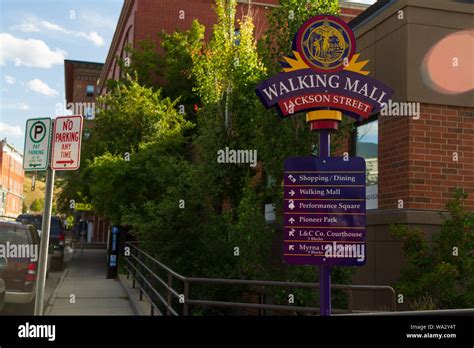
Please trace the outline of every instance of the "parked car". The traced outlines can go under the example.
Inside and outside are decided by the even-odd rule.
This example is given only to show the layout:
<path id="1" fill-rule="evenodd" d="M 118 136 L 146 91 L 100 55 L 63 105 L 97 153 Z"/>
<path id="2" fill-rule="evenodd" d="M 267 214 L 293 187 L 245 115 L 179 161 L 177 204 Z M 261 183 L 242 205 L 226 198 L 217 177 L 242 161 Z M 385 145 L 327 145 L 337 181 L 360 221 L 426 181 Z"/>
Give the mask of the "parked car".
<path id="1" fill-rule="evenodd" d="M 64 225 L 59 217 L 53 216 L 50 223 L 50 245 L 49 249 L 52 257 L 52 261 L 55 268 L 62 269 L 63 265 L 64 257 L 65 233 Z M 38 231 L 41 236 L 42 222 L 42 215 L 36 214 L 20 214 L 15 221 L 34 225 Z"/>
<path id="2" fill-rule="evenodd" d="M 33 225 L 27 225 L 16 222 L 1 222 L 0 224 L 0 244 L 9 246 L 8 250 L 12 250 L 12 246 L 17 248 L 17 252 L 14 256 L 11 251 L 8 251 L 7 258 L 8 265 L 2 274 L 6 287 L 5 303 L 25 304 L 29 308 L 33 309 L 36 292 L 36 287 L 38 264 L 40 238 L 36 229 Z M 29 254 L 20 254 L 20 245 L 24 253 L 26 249 L 24 245 L 28 246 Z"/>
<path id="3" fill-rule="evenodd" d="M 6 287 L 6 286 L 5 282 L 2 277 L 3 272 L 5 271 L 8 265 L 8 260 L 4 257 L 0 257 L 0 314 L 2 311 L 5 303 Z"/>

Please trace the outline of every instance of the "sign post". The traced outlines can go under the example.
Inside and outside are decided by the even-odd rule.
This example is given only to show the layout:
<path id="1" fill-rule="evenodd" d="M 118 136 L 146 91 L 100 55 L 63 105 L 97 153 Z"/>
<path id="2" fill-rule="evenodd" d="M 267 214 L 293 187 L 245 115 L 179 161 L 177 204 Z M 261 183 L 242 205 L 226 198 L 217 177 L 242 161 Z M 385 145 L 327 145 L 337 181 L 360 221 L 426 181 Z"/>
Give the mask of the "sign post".
<path id="1" fill-rule="evenodd" d="M 36 286 L 36 297 L 35 302 L 34 315 L 39 316 L 43 315 L 44 297 L 47 268 L 49 243 L 50 237 L 50 227 L 54 181 L 55 171 L 51 168 L 47 169 L 46 183 L 45 202 L 42 223 L 42 229 L 40 247 L 40 253 L 38 263 L 38 278 Z"/>
<path id="2" fill-rule="evenodd" d="M 285 238 L 284 261 L 289 264 L 318 265 L 320 272 L 320 315 L 328 317 L 331 313 L 331 266 L 362 266 L 366 260 L 365 229 L 365 162 L 363 158 L 353 157 L 330 157 L 330 132 L 337 131 L 343 113 L 359 122 L 378 113 L 393 94 L 393 90 L 379 81 L 367 76 L 370 72 L 362 70 L 368 61 L 357 61 L 355 36 L 347 24 L 340 18 L 328 15 L 320 15 L 311 18 L 304 23 L 295 35 L 292 54 L 284 59 L 282 72 L 257 85 L 256 92 L 266 109 L 275 107 L 283 119 L 299 112 L 306 112 L 306 118 L 311 130 L 319 132 L 319 157 L 290 158 L 285 161 L 284 189 L 285 193 Z"/>
<path id="3" fill-rule="evenodd" d="M 26 125 L 26 130 L 23 167 L 25 171 L 30 171 L 47 170 L 46 181 L 45 203 L 42 222 L 42 227 L 40 247 L 40 252 L 38 262 L 38 279 L 36 285 L 36 296 L 35 301 L 34 314 L 39 316 L 43 315 L 45 285 L 47 269 L 47 260 L 50 236 L 50 227 L 54 184 L 55 170 L 75 170 L 79 168 L 80 162 L 80 150 L 82 134 L 82 124 L 83 120 L 82 116 L 65 116 L 58 117 L 53 121 L 54 126 L 52 146 L 51 145 L 51 118 L 28 119 Z M 51 159 L 49 153 L 52 152 Z"/>

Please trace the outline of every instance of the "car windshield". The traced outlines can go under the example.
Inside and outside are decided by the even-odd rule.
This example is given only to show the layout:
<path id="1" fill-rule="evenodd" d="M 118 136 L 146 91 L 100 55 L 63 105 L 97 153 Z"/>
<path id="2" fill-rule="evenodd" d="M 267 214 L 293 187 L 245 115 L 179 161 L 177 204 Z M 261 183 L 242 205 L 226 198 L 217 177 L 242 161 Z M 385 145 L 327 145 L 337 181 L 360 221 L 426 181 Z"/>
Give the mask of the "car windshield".
<path id="1" fill-rule="evenodd" d="M 21 222 L 24 220 L 25 220 L 30 224 L 34 225 L 36 229 L 41 230 L 42 221 L 42 217 L 41 216 L 29 215 L 20 215 L 16 220 L 17 222 Z"/>
<path id="2" fill-rule="evenodd" d="M 26 244 L 29 242 L 28 239 L 28 232 L 26 229 L 22 228 L 16 228 L 0 226 L 0 244 L 5 244 L 8 242 L 12 244 Z"/>

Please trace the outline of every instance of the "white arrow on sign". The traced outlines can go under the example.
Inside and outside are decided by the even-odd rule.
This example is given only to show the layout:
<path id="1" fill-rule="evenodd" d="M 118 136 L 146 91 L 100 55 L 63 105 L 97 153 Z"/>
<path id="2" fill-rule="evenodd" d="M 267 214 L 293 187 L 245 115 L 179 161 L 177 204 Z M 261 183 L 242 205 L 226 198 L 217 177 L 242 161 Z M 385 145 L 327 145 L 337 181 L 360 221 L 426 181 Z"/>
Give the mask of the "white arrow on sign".
<path id="1" fill-rule="evenodd" d="M 294 236 L 295 231 L 296 230 L 292 228 L 289 232 L 289 236 Z"/>
<path id="2" fill-rule="evenodd" d="M 293 190 L 292 189 L 289 193 L 291 197 L 292 195 L 292 198 L 295 194 L 295 191 Z"/>
<path id="3" fill-rule="evenodd" d="M 293 200 L 289 200 L 289 209 L 292 210 L 295 208 L 294 201 Z"/>
<path id="4" fill-rule="evenodd" d="M 294 251 L 294 245 L 289 245 L 289 249 L 290 251 Z"/>
<path id="5" fill-rule="evenodd" d="M 289 221 L 292 225 L 295 221 L 293 217 L 292 216 L 289 220 Z"/>
<path id="6" fill-rule="evenodd" d="M 291 174 L 287 177 L 294 183 L 296 182 L 296 180 Z"/>

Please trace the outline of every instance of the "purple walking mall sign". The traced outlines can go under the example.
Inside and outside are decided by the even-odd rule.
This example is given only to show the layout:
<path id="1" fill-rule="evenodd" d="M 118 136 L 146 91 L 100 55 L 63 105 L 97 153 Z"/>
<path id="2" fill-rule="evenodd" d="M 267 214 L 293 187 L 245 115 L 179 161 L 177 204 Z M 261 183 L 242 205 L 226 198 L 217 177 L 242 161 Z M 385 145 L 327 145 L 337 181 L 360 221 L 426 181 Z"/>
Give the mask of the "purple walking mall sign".
<path id="1" fill-rule="evenodd" d="M 284 262 L 291 264 L 306 264 L 336 266 L 362 266 L 366 260 L 365 227 L 366 214 L 365 203 L 365 160 L 357 156 L 346 159 L 339 157 L 304 157 L 302 158 L 290 158 L 285 161 L 284 186 L 284 226 L 285 231 L 284 250 Z"/>

